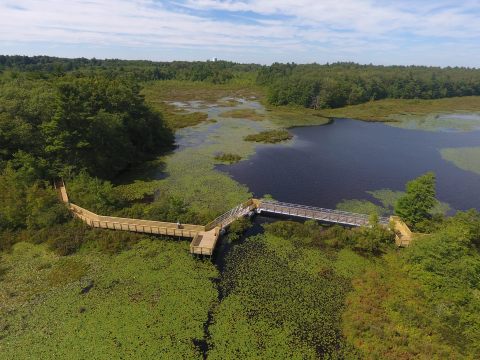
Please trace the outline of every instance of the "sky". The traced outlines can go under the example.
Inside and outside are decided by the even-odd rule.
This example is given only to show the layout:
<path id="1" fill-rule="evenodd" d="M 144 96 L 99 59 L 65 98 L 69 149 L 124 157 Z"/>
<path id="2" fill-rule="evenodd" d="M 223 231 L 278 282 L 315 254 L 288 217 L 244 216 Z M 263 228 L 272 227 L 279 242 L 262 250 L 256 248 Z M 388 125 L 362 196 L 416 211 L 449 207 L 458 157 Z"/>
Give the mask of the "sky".
<path id="1" fill-rule="evenodd" d="M 0 0 L 0 55 L 45 55 L 67 57 L 142 59 L 162 61 L 181 60 L 206 60 L 214 57 L 235 62 L 269 64 L 273 62 L 320 63 L 343 61 L 383 64 L 480 67 L 480 0 L 230 0 Z"/>

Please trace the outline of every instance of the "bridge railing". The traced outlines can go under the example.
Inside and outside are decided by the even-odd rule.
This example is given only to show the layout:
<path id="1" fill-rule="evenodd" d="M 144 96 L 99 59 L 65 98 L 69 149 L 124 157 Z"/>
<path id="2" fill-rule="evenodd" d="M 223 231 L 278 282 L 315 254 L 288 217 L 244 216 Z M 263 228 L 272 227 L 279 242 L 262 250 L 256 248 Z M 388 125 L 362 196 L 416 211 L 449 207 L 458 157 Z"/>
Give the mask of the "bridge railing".
<path id="1" fill-rule="evenodd" d="M 256 208 L 255 202 L 251 199 L 226 212 L 215 219 L 206 225 L 205 228 L 206 231 L 212 230 L 213 228 L 218 227 L 222 228 L 228 225 L 236 219 L 246 214 Z"/>
<path id="2" fill-rule="evenodd" d="M 275 209 L 280 210 L 280 208 L 286 209 L 291 215 L 303 216 L 299 212 L 303 210 L 305 215 L 304 216 L 309 217 L 307 214 L 308 210 L 312 214 L 317 213 L 328 214 L 342 218 L 347 218 L 354 219 L 363 224 L 368 224 L 370 220 L 370 216 L 369 215 L 354 213 L 338 210 L 314 207 L 310 206 L 294 204 L 289 203 L 265 200 L 262 200 L 258 207 L 260 210 L 273 211 L 275 212 Z M 379 223 L 384 225 L 388 225 L 390 220 L 385 217 L 379 217 Z"/>

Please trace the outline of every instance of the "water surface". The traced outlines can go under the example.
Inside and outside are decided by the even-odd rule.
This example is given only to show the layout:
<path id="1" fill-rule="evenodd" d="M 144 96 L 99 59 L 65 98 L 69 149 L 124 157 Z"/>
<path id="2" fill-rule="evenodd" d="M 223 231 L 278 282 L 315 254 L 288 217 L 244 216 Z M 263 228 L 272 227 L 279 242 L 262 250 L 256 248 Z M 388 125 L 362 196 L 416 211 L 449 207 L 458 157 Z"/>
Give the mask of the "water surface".
<path id="1" fill-rule="evenodd" d="M 218 168 L 229 173 L 237 181 L 248 186 L 257 198 L 265 194 L 271 194 L 277 200 L 315 206 L 334 208 L 342 199 L 372 199 L 365 191 L 382 189 L 403 190 L 406 182 L 428 171 L 434 171 L 437 176 L 437 192 L 440 200 L 448 203 L 454 208 L 460 210 L 472 208 L 480 209 L 480 175 L 460 169 L 451 163 L 443 160 L 439 150 L 443 148 L 480 146 L 480 131 L 462 132 L 430 132 L 392 127 L 381 123 L 370 123 L 346 119 L 337 119 L 328 125 L 298 128 L 290 130 L 295 136 L 293 143 L 273 147 L 269 146 L 260 147 L 254 155 L 246 160 L 230 166 L 223 165 Z"/>

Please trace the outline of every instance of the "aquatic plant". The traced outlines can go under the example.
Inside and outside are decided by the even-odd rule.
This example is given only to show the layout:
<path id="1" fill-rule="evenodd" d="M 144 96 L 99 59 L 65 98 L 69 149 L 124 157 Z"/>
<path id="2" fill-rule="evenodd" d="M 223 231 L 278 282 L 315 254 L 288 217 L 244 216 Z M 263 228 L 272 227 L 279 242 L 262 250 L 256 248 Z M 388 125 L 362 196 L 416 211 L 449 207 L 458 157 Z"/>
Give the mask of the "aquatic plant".
<path id="1" fill-rule="evenodd" d="M 188 256 L 188 242 L 144 240 L 118 255 L 104 255 L 91 251 L 60 258 L 47 250 L 45 246 L 22 243 L 16 244 L 11 253 L 2 253 L 2 267 L 7 268 L 0 277 L 0 296 L 2 303 L 0 310 L 0 337 L 1 357 L 6 359 L 31 358 L 47 359 L 60 358 L 149 358 L 202 359 L 202 350 L 196 345 L 204 339 L 204 327 L 210 307 L 217 302 L 217 293 L 210 279 L 219 275 L 213 264 L 196 260 Z"/>
<path id="2" fill-rule="evenodd" d="M 480 175 L 480 147 L 467 147 L 465 148 L 449 148 L 441 149 L 440 151 L 442 158 L 452 163 L 456 166 L 464 170 L 474 172 Z"/>
<path id="3" fill-rule="evenodd" d="M 214 158 L 219 161 L 224 162 L 231 164 L 238 162 L 243 158 L 241 156 L 237 154 L 227 153 L 219 153 L 221 154 L 217 154 Z"/>

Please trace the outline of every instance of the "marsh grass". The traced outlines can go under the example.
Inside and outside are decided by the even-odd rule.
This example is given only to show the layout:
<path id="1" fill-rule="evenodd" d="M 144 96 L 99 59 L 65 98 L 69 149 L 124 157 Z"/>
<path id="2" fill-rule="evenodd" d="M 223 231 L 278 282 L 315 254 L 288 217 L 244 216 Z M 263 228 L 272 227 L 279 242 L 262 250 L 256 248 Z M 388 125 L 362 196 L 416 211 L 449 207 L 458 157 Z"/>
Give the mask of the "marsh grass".
<path id="1" fill-rule="evenodd" d="M 319 114 L 326 117 L 347 118 L 369 121 L 381 121 L 383 122 L 396 121 L 400 122 L 408 118 L 440 113 L 449 113 L 457 111 L 480 111 L 480 97 L 475 96 L 469 97 L 460 97 L 439 99 L 435 100 L 407 99 L 391 99 L 372 101 L 363 104 L 334 109 L 320 110 Z"/>
<path id="2" fill-rule="evenodd" d="M 292 139 L 293 135 L 286 130 L 268 130 L 270 131 L 265 131 L 255 134 L 247 135 L 244 139 L 245 141 L 254 142 L 267 143 L 272 144 L 286 141 Z"/>
<path id="3" fill-rule="evenodd" d="M 188 112 L 173 105 L 166 102 L 157 101 L 151 103 L 155 109 L 161 113 L 168 126 L 173 130 L 175 130 L 183 128 L 197 125 L 207 120 L 208 116 L 206 113 L 197 111 Z"/>
<path id="4" fill-rule="evenodd" d="M 264 90 L 255 84 L 253 79 L 246 77 L 241 79 L 239 78 L 226 84 L 215 84 L 203 82 L 197 82 L 170 80 L 166 81 L 155 81 L 146 83 L 142 92 L 145 97 L 147 102 L 153 104 L 166 101 L 194 101 L 196 100 L 210 102 L 216 102 L 220 99 L 227 98 L 235 99 L 236 98 L 255 98 L 259 99 L 264 97 Z"/>
<path id="5" fill-rule="evenodd" d="M 220 113 L 219 117 L 228 118 L 236 118 L 245 119 L 253 121 L 261 121 L 266 119 L 265 115 L 259 113 L 254 109 L 247 108 L 245 109 L 236 109 L 227 111 Z"/>
<path id="6" fill-rule="evenodd" d="M 315 110 L 301 107 L 285 106 L 272 106 L 265 104 L 267 118 L 275 124 L 282 128 L 286 128 L 306 126 L 312 126 L 325 125 L 330 123 L 330 119 L 324 116 Z"/>

